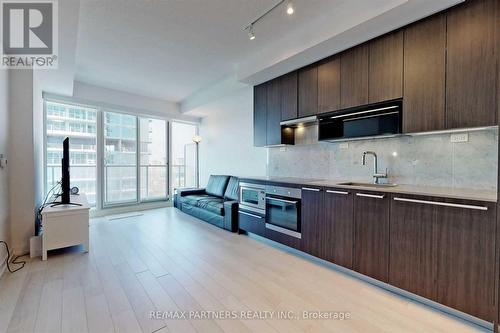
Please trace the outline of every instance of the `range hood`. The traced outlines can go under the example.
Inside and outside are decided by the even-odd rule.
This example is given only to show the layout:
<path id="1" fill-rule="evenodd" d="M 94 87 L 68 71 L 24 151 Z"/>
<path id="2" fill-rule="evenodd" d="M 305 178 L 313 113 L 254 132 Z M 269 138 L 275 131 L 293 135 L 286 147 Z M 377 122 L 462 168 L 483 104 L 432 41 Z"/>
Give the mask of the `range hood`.
<path id="1" fill-rule="evenodd" d="M 310 116 L 306 117 L 283 121 L 279 122 L 282 127 L 296 128 L 296 127 L 307 126 L 317 124 L 318 120 L 317 116 Z"/>

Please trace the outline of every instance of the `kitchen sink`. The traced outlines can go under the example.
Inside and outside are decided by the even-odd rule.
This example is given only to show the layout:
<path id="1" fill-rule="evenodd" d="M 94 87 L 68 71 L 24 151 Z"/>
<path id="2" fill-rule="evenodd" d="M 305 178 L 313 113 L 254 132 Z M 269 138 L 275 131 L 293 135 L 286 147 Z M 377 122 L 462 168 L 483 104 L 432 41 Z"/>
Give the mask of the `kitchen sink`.
<path id="1" fill-rule="evenodd" d="M 390 187 L 394 187 L 398 186 L 398 184 L 392 183 L 388 183 L 376 184 L 372 183 L 352 182 L 345 182 L 343 183 L 338 183 L 338 185 L 349 186 L 367 187 L 380 188 Z"/>

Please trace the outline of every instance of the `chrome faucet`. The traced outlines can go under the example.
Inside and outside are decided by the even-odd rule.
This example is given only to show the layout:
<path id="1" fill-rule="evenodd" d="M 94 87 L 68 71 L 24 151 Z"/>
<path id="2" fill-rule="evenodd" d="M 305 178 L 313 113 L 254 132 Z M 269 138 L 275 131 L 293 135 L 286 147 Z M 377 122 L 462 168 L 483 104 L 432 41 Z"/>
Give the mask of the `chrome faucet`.
<path id="1" fill-rule="evenodd" d="M 385 173 L 379 173 L 378 170 L 378 159 L 376 153 L 372 151 L 364 151 L 362 157 L 362 164 L 366 166 L 366 155 L 372 155 L 374 158 L 373 183 L 375 184 L 379 184 L 379 179 L 382 178 L 386 178 L 388 177 L 387 172 L 387 167 Z"/>

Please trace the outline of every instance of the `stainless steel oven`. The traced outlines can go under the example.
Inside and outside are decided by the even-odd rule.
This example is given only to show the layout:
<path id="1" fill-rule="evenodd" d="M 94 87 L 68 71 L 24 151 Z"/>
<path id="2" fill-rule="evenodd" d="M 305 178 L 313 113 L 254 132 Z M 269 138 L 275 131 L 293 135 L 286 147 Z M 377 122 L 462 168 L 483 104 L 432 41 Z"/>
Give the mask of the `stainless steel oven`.
<path id="1" fill-rule="evenodd" d="M 274 186 L 266 186 L 266 228 L 297 238 L 301 238 L 301 190 L 297 188 L 290 188 Z"/>
<path id="2" fill-rule="evenodd" d="M 249 183 L 240 183 L 239 204 L 239 208 L 262 214 L 265 214 L 266 198 L 265 185 Z"/>

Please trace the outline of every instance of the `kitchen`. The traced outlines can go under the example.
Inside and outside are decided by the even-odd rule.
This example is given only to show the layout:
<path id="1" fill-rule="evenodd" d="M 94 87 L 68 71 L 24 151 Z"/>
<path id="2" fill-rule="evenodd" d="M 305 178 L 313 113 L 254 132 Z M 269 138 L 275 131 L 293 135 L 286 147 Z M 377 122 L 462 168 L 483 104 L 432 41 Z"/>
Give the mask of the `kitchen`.
<path id="1" fill-rule="evenodd" d="M 327 58 L 254 87 L 254 146 L 268 147 L 267 177 L 241 177 L 240 182 L 239 230 L 263 237 L 329 262 L 336 268 L 397 293 L 489 328 L 499 321 L 499 272 L 498 257 L 500 250 L 497 215 L 499 76 L 499 1 L 469 1 Z"/>

